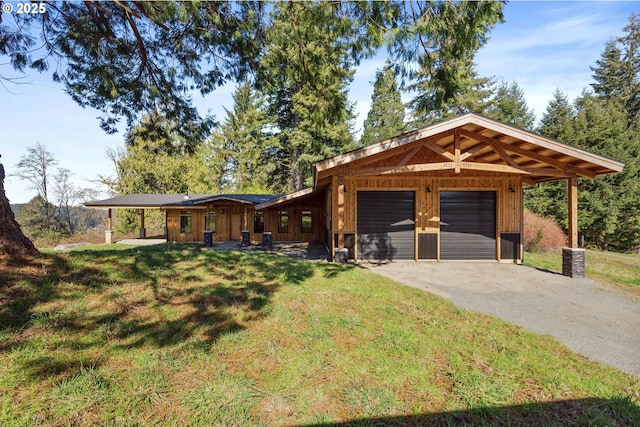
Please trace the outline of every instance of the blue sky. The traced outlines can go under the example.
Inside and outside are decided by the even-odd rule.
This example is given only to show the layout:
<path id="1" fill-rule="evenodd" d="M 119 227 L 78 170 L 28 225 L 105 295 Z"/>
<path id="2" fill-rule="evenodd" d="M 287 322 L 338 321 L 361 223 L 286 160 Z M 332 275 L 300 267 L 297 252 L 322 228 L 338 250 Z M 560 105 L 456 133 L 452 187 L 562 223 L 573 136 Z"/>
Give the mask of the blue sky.
<path id="1" fill-rule="evenodd" d="M 492 31 L 489 42 L 476 55 L 477 70 L 481 76 L 492 76 L 507 82 L 515 81 L 523 89 L 527 103 L 539 118 L 556 89 L 560 89 L 572 100 L 591 84 L 591 67 L 598 60 L 606 42 L 620 35 L 632 12 L 640 13 L 640 2 L 554 2 L 550 1 L 524 2 L 514 1 L 504 7 L 505 23 L 497 25 Z M 105 154 L 106 148 L 123 146 L 123 134 L 107 135 L 98 126 L 99 111 L 81 108 L 65 94 L 61 85 L 52 82 L 50 75 L 32 72 L 23 80 L 31 84 L 7 86 L 11 93 L 0 87 L 0 154 L 7 173 L 11 174 L 28 147 L 40 142 L 59 160 L 58 166 L 73 171 L 75 186 L 99 188 L 99 184 L 90 182 L 99 175 L 114 175 L 113 166 Z M 350 99 L 354 102 L 357 115 L 356 129 L 360 130 L 369 108 L 375 72 L 384 64 L 384 54 L 360 64 L 350 90 Z M 231 95 L 234 85 L 228 85 L 205 97 L 196 99 L 197 106 L 203 112 L 210 110 L 221 121 L 224 117 L 223 107 L 232 108 Z M 37 194 L 15 176 L 8 176 L 5 181 L 5 190 L 11 203 L 26 203 Z M 6 65 L 0 65 L 0 75 L 8 76 L 15 75 Z"/>

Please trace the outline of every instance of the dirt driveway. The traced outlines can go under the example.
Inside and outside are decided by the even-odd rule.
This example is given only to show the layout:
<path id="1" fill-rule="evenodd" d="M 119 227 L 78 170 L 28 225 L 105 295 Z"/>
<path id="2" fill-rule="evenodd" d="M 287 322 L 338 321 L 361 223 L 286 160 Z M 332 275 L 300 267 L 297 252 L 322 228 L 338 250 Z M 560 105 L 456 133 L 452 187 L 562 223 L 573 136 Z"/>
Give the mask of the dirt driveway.
<path id="1" fill-rule="evenodd" d="M 597 361 L 603 362 L 640 378 L 640 300 L 588 279 L 571 279 L 558 274 L 541 271 L 528 267 L 511 264 L 485 263 L 435 263 L 395 262 L 384 264 L 362 264 L 372 271 L 407 285 L 428 291 L 449 300 L 458 306 L 497 317 L 535 332 L 553 336 L 575 352 Z"/>

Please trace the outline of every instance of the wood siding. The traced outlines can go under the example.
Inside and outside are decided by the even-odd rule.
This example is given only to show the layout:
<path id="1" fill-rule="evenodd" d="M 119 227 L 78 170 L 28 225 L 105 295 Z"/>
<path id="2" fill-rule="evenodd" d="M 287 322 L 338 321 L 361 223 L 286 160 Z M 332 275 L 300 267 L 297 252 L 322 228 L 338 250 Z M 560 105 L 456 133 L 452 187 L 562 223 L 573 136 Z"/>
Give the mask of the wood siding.
<path id="1" fill-rule="evenodd" d="M 238 203 L 227 203 L 206 206 L 190 209 L 192 213 L 192 233 L 180 233 L 180 212 L 188 209 L 167 209 L 167 232 L 169 241 L 186 242 L 204 242 L 204 236 L 206 212 L 216 212 L 216 229 L 213 237 L 214 241 L 241 240 L 241 230 L 249 230 L 251 242 L 261 242 L 263 235 L 254 231 L 254 216 L 255 210 L 253 205 Z M 265 210 L 264 214 L 265 220 L 264 231 L 272 231 L 272 241 L 303 241 L 320 242 L 325 240 L 327 219 L 325 213 L 325 194 L 320 195 L 301 201 L 294 200 L 283 206 Z M 289 219 L 289 225 L 287 233 L 278 233 L 278 215 L 279 211 L 287 211 Z M 302 232 L 302 211 L 311 211 L 312 233 Z"/>
<path id="2" fill-rule="evenodd" d="M 425 233 L 434 233 L 439 235 L 440 229 L 439 191 L 496 191 L 496 234 L 497 258 L 500 259 L 500 233 L 522 233 L 522 178 L 517 175 L 494 174 L 486 173 L 481 176 L 457 176 L 449 173 L 450 176 L 418 176 L 414 174 L 406 175 L 371 176 L 332 176 L 332 215 L 334 222 L 333 233 L 356 233 L 357 204 L 356 193 L 360 191 L 374 190 L 379 191 L 400 191 L 415 190 L 415 211 L 416 234 Z M 416 260 L 418 252 L 416 247 Z"/>

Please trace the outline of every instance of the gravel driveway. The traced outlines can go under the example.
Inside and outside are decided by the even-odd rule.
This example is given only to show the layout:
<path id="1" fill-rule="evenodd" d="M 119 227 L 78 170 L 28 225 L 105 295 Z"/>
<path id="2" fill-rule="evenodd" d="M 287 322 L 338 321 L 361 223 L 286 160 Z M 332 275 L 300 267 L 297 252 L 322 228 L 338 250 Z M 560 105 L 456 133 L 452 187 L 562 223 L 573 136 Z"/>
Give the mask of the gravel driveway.
<path id="1" fill-rule="evenodd" d="M 486 263 L 457 263 L 394 262 L 385 264 L 361 264 L 374 272 L 410 286 L 425 290 L 449 300 L 458 306 L 497 317 L 535 332 L 553 336 L 575 352 L 597 361 L 603 362 L 640 378 L 640 300 L 588 279 L 571 279 L 558 274 L 512 264 Z"/>

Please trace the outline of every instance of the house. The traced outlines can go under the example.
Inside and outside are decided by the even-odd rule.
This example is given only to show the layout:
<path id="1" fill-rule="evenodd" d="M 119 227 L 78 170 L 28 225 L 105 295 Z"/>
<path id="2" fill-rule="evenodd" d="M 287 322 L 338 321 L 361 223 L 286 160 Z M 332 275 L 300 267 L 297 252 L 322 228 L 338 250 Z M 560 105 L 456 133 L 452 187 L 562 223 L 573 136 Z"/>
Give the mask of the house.
<path id="1" fill-rule="evenodd" d="M 582 275 L 584 253 L 578 248 L 577 223 L 577 181 L 579 177 L 594 178 L 598 175 L 622 171 L 623 163 L 473 114 L 466 114 L 415 131 L 318 162 L 313 167 L 314 187 L 287 195 L 210 195 L 156 205 L 167 211 L 168 239 L 178 241 L 188 240 L 202 241 L 204 228 L 211 228 L 211 217 L 215 217 L 216 240 L 239 239 L 241 229 L 250 230 L 252 240 L 260 240 L 262 231 L 272 231 L 274 240 L 325 241 L 332 258 L 348 258 L 356 260 L 483 260 L 521 262 L 523 258 L 522 236 L 523 228 L 523 186 L 565 179 L 568 186 L 569 240 L 565 255 L 568 276 Z M 188 234 L 186 224 L 191 224 Z"/>

